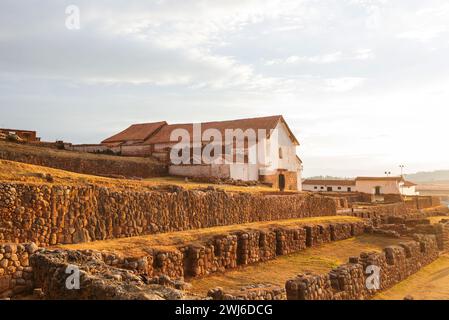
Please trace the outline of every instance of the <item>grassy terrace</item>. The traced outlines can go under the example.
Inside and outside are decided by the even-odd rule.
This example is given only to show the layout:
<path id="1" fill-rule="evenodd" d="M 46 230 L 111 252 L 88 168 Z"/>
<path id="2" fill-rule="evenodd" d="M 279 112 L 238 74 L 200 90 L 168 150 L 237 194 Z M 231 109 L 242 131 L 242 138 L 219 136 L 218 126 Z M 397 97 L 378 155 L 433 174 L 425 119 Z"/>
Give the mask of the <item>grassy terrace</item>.
<path id="1" fill-rule="evenodd" d="M 215 274 L 202 278 L 189 280 L 192 285 L 192 293 L 205 296 L 210 288 L 221 287 L 225 289 L 236 290 L 243 286 L 258 283 L 271 283 L 284 287 L 287 280 L 292 278 L 300 273 L 311 272 L 320 274 L 328 272 L 339 265 L 347 262 L 350 256 L 357 256 L 364 251 L 375 251 L 380 252 L 385 246 L 396 244 L 402 240 L 370 235 L 365 235 L 357 237 L 327 244 L 314 248 L 309 248 L 301 252 L 290 255 L 277 257 L 276 260 L 271 261 L 241 268 L 221 274 Z"/>
<path id="2" fill-rule="evenodd" d="M 143 180 L 119 179 L 109 178 L 91 175 L 82 174 L 46 167 L 5 160 L 0 160 L 0 181 L 21 182 L 25 183 L 46 184 L 83 185 L 93 184 L 113 188 L 118 188 L 139 189 L 143 190 L 157 186 L 172 185 L 180 186 L 186 189 L 194 189 L 205 188 L 212 185 L 228 191 L 243 192 L 271 192 L 275 190 L 266 186 L 254 186 L 248 187 L 244 186 L 224 185 L 216 185 L 204 183 L 188 182 L 181 178 L 173 177 L 165 177 L 151 178 Z M 41 178 L 39 174 L 50 174 L 54 180 L 52 183 L 48 183 L 45 178 Z"/>
<path id="3" fill-rule="evenodd" d="M 320 223 L 345 222 L 350 222 L 361 221 L 361 218 L 341 216 L 332 216 L 330 217 L 320 217 L 282 220 L 274 221 L 249 223 L 245 224 L 207 228 L 196 230 L 192 230 L 166 233 L 127 238 L 99 241 L 87 243 L 75 244 L 60 246 L 61 248 L 78 250 L 83 249 L 105 250 L 110 251 L 120 252 L 129 256 L 139 256 L 146 255 L 145 248 L 152 247 L 162 247 L 165 249 L 173 249 L 180 245 L 195 242 L 200 242 L 205 239 L 208 239 L 216 235 L 222 234 L 234 231 L 255 228 L 267 228 L 278 226 L 283 226 Z"/>

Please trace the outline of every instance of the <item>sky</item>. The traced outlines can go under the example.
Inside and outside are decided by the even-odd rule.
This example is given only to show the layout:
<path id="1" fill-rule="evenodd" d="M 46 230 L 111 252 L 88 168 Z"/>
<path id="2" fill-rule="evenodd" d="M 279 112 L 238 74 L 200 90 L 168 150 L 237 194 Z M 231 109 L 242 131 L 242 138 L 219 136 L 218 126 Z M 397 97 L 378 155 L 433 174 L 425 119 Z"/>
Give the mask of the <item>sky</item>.
<path id="1" fill-rule="evenodd" d="M 449 149 L 446 145 L 449 120 L 449 2 L 445 0 L 323 0 L 319 1 L 285 0 L 229 0 L 223 1 L 187 0 L 122 0 L 72 1 L 58 0 L 2 0 L 0 14 L 0 127 L 34 129 L 46 141 L 62 140 L 77 143 L 96 143 L 132 124 L 165 120 L 170 123 L 211 121 L 282 114 L 301 144 L 297 151 L 304 163 L 304 176 L 323 175 L 344 176 L 397 174 L 402 163 L 407 173 L 449 168 Z M 73 11 L 65 11 L 70 4 L 79 9 L 79 28 L 73 28 Z"/>

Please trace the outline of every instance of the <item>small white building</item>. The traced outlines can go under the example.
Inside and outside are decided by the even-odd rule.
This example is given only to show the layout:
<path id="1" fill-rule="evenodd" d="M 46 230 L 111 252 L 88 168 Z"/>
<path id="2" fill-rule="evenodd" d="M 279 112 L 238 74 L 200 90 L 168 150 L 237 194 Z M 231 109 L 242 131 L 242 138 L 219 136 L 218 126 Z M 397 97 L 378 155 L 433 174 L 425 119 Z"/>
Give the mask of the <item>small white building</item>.
<path id="1" fill-rule="evenodd" d="M 416 190 L 416 184 L 406 180 L 402 177 L 398 176 L 399 177 L 358 177 L 353 180 L 326 180 L 308 179 L 303 182 L 303 191 L 324 192 L 359 192 L 381 197 L 382 195 L 391 194 L 414 196 L 419 194 Z"/>
<path id="2" fill-rule="evenodd" d="M 415 183 L 408 181 L 404 181 L 404 183 L 400 186 L 401 192 L 402 195 L 411 196 L 415 196 L 419 195 L 419 192 L 415 190 L 417 185 Z"/>
<path id="3" fill-rule="evenodd" d="M 393 176 L 391 177 L 358 177 L 355 179 L 357 191 L 364 193 L 376 195 L 391 194 L 404 194 L 404 189 L 407 193 L 410 191 L 408 186 L 412 184 L 411 182 L 405 181 L 403 177 L 397 176 Z M 407 187 L 404 186 L 407 182 Z"/>
<path id="4" fill-rule="evenodd" d="M 302 184 L 304 191 L 323 192 L 355 192 L 356 190 L 355 180 L 324 180 L 310 179 L 306 179 Z"/>

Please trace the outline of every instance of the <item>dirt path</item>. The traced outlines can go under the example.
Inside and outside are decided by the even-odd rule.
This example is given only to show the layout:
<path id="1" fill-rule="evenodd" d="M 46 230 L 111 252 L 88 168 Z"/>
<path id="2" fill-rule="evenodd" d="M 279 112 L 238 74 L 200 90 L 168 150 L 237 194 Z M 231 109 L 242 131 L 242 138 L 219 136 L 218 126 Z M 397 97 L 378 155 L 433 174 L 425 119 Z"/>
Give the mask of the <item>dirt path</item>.
<path id="1" fill-rule="evenodd" d="M 346 263 L 351 256 L 357 256 L 364 251 L 380 251 L 385 247 L 403 241 L 401 240 L 370 235 L 364 235 L 359 237 L 331 243 L 314 248 L 310 248 L 295 254 L 277 257 L 276 260 L 245 267 L 222 274 L 217 274 L 202 278 L 187 280 L 192 284 L 192 288 L 191 292 L 201 295 L 205 295 L 209 289 L 216 287 L 221 287 L 225 289 L 238 289 L 243 286 L 258 283 L 271 283 L 284 287 L 287 280 L 296 276 L 297 274 L 306 272 L 321 273 L 325 273 L 341 264 Z"/>
<path id="2" fill-rule="evenodd" d="M 401 300 L 408 295 L 412 296 L 415 300 L 449 300 L 449 254 L 445 254 L 431 264 L 425 267 L 418 272 L 392 288 L 381 293 L 376 296 L 375 299 L 382 300 Z"/>

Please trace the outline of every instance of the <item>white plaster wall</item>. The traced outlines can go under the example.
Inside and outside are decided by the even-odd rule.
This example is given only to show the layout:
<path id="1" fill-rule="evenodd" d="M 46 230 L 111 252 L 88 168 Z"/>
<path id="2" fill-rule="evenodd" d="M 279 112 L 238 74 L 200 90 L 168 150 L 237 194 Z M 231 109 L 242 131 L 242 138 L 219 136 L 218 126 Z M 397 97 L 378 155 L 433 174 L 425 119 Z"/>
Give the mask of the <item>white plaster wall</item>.
<path id="1" fill-rule="evenodd" d="M 331 187 L 333 188 L 332 192 L 348 192 L 348 188 L 350 187 L 351 188 L 351 192 L 356 192 L 357 190 L 356 186 L 337 185 L 317 185 L 303 184 L 302 187 L 304 191 L 323 192 L 327 192 L 327 187 Z M 338 188 L 339 186 L 341 189 L 340 191 Z M 314 188 L 317 187 L 317 189 Z"/>
<path id="2" fill-rule="evenodd" d="M 414 186 L 410 186 L 412 187 L 401 187 L 400 189 L 402 194 L 405 195 L 412 196 L 419 195 L 419 192 L 416 192 L 416 187 Z"/>
<path id="3" fill-rule="evenodd" d="M 264 169 L 262 174 L 267 174 L 267 175 L 275 173 L 279 169 L 285 169 L 289 171 L 297 171 L 296 145 L 292 142 L 288 134 L 288 130 L 284 123 L 280 122 L 277 126 L 273 131 L 270 137 L 266 143 L 266 156 L 267 160 L 266 163 L 267 165 Z M 280 160 L 279 153 L 279 148 L 281 148 L 283 157 Z"/>
<path id="4" fill-rule="evenodd" d="M 229 165 L 171 165 L 169 168 L 169 174 L 174 176 L 197 177 L 204 177 L 229 178 L 230 176 L 230 169 Z"/>
<path id="5" fill-rule="evenodd" d="M 259 174 L 258 165 L 252 164 L 231 164 L 230 167 L 230 177 L 235 180 L 250 181 L 255 181 L 259 180 Z"/>
<path id="6" fill-rule="evenodd" d="M 399 183 L 395 181 L 387 181 L 377 180 L 379 181 L 373 180 L 356 180 L 356 185 L 357 191 L 364 193 L 371 194 L 375 194 L 375 187 L 380 185 L 381 189 L 381 191 L 380 189 L 381 194 L 400 194 Z"/>

